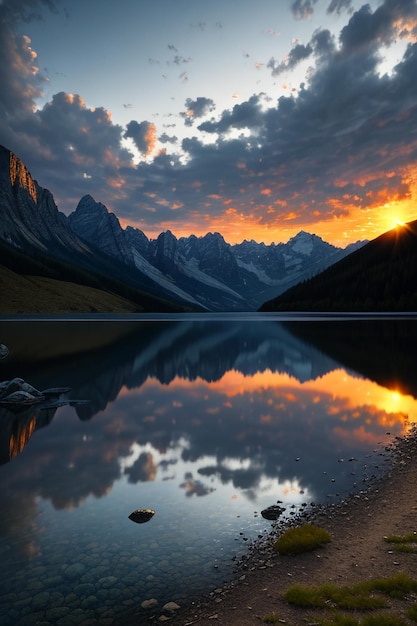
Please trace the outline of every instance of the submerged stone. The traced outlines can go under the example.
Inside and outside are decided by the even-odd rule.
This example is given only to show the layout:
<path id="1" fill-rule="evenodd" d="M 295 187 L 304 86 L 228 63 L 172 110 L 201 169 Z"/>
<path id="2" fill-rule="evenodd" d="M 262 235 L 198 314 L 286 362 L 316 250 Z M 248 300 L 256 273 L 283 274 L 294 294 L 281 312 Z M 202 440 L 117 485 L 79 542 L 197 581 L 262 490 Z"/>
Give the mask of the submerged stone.
<path id="1" fill-rule="evenodd" d="M 170 615 L 172 615 L 181 608 L 176 602 L 170 601 L 172 602 L 167 602 L 162 608 L 162 612 L 164 612 Z"/>
<path id="2" fill-rule="evenodd" d="M 159 604 L 157 599 L 153 598 L 145 600 L 141 603 L 141 607 L 145 609 L 148 609 L 157 607 L 158 605 Z"/>
<path id="3" fill-rule="evenodd" d="M 134 511 L 128 516 L 130 520 L 136 523 L 143 523 L 147 522 L 154 516 L 155 512 L 154 510 L 150 509 L 139 509 Z"/>

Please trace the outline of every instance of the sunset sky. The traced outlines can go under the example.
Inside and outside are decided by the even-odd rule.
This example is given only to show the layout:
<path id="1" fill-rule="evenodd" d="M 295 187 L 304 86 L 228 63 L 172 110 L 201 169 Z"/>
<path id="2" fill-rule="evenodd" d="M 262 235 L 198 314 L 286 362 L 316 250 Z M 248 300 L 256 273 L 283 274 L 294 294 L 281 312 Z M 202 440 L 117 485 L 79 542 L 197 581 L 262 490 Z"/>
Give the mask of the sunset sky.
<path id="1" fill-rule="evenodd" d="M 61 212 L 72 213 L 83 195 L 90 194 L 118 216 L 123 226 L 134 225 L 152 239 L 169 228 L 177 237 L 219 231 L 230 244 L 250 238 L 267 243 L 285 241 L 303 229 L 341 247 L 359 239 L 372 239 L 401 221 L 417 219 L 417 0 L 268 0 L 45 0 L 0 0 L 0 143 L 18 155 L 41 186 L 50 189 Z"/>

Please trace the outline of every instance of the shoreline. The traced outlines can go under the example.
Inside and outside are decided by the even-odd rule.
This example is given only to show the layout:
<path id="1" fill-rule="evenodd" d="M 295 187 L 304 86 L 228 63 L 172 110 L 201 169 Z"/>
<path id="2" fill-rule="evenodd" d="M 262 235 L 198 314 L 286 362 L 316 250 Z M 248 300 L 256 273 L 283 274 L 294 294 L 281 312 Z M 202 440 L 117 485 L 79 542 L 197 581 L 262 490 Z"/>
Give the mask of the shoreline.
<path id="1" fill-rule="evenodd" d="M 264 623 L 264 616 L 273 614 L 287 626 L 296 626 L 307 623 L 317 611 L 290 606 L 283 597 L 283 592 L 294 583 L 311 585 L 329 582 L 339 585 L 349 585 L 374 578 L 389 576 L 403 572 L 417 580 L 417 554 L 397 552 L 383 538 L 389 535 L 402 535 L 417 531 L 417 429 L 413 428 L 404 438 L 394 440 L 385 472 L 358 494 L 353 494 L 338 503 L 323 505 L 290 519 L 275 523 L 267 536 L 249 548 L 247 555 L 240 559 L 234 580 L 183 607 L 174 615 L 169 618 L 169 623 L 178 626 L 208 626 L 214 624 L 225 626 L 250 626 Z M 287 527 L 299 525 L 307 521 L 315 523 L 330 532 L 333 541 L 324 548 L 296 556 L 282 556 L 273 551 L 273 542 Z M 399 611 L 398 606 L 394 603 L 392 611 Z"/>

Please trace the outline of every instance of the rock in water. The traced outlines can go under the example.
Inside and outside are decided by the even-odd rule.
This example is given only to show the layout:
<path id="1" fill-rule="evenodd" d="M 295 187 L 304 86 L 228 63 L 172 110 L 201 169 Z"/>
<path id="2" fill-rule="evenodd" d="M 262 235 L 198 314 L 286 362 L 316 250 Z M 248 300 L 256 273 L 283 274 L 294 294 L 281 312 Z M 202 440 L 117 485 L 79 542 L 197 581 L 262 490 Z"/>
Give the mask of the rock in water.
<path id="1" fill-rule="evenodd" d="M 129 515 L 129 519 L 137 523 L 142 523 L 147 522 L 154 516 L 155 512 L 154 510 L 148 509 L 139 509 L 134 511 Z"/>
<path id="2" fill-rule="evenodd" d="M 31 385 L 23 380 L 22 378 L 18 378 L 16 377 L 9 381 L 5 381 L 0 384 L 0 398 L 6 398 L 15 392 L 19 392 L 21 391 L 31 395 L 35 398 L 44 399 L 43 394 Z"/>
<path id="3" fill-rule="evenodd" d="M 21 390 L 13 392 L 6 397 L 0 399 L 0 405 L 13 405 L 11 406 L 20 405 L 27 405 L 34 404 L 40 402 L 42 398 L 35 396 L 24 390 Z"/>
<path id="4" fill-rule="evenodd" d="M 0 360 L 6 358 L 9 354 L 9 350 L 6 345 L 0 343 Z"/>
<path id="5" fill-rule="evenodd" d="M 261 514 L 264 519 L 270 520 L 272 521 L 278 519 L 278 518 L 286 509 L 277 505 L 273 505 L 263 510 L 262 509 Z"/>

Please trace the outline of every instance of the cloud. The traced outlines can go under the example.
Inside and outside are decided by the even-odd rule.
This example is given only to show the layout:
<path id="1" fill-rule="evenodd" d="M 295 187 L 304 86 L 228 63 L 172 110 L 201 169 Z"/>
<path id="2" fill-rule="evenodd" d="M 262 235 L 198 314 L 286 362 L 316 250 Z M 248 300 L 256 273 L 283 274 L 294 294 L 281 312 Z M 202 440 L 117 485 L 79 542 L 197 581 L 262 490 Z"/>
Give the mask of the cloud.
<path id="1" fill-rule="evenodd" d="M 271 58 L 267 65 L 272 71 L 272 75 L 276 76 L 284 72 L 293 69 L 299 63 L 303 60 L 309 57 L 313 53 L 313 49 L 310 43 L 306 46 L 301 44 L 297 44 L 290 52 L 287 57 L 285 61 L 277 63 L 275 59 Z"/>
<path id="2" fill-rule="evenodd" d="M 128 123 L 126 132 L 124 133 L 124 137 L 128 138 L 132 138 L 138 150 L 146 156 L 149 156 L 153 151 L 156 145 L 157 137 L 156 127 L 152 122 L 144 121 L 140 123 L 134 120 L 133 120 Z"/>
<path id="3" fill-rule="evenodd" d="M 340 15 L 344 9 L 348 12 L 352 12 L 353 11 L 352 4 L 352 0 L 331 0 L 331 1 L 327 9 L 327 13 L 329 14 L 336 13 Z"/>
<path id="4" fill-rule="evenodd" d="M 184 121 L 187 126 L 191 126 L 195 120 L 203 117 L 207 114 L 215 110 L 215 104 L 213 100 L 208 98 L 202 97 L 198 97 L 194 100 L 188 97 L 185 103 L 186 111 L 182 115 Z"/>
<path id="5" fill-rule="evenodd" d="M 314 6 L 317 2 L 317 0 L 293 0 L 291 6 L 291 10 L 295 19 L 299 20 L 306 19 L 312 16 L 314 12 Z"/>
<path id="6" fill-rule="evenodd" d="M 291 50 L 284 61 L 278 62 L 272 57 L 268 62 L 267 67 L 272 70 L 272 75 L 277 76 L 286 71 L 290 71 L 303 61 L 314 55 L 317 57 L 323 57 L 334 52 L 335 48 L 334 38 L 328 30 L 319 29 L 314 32 L 310 42 L 305 45 L 297 43 Z"/>
<path id="7" fill-rule="evenodd" d="M 252 236 L 271 240 L 283 225 L 312 230 L 317 222 L 334 220 L 383 206 L 385 202 L 411 197 L 413 186 L 413 169 L 417 163 L 417 96 L 415 78 L 417 71 L 417 4 L 409 0 L 385 0 L 373 11 L 366 5 L 346 17 L 339 33 L 319 28 L 306 43 L 293 45 L 285 62 L 270 60 L 268 66 L 272 76 L 303 67 L 302 62 L 308 60 L 309 70 L 304 82 L 289 96 L 267 101 L 263 93 L 255 94 L 229 108 L 217 111 L 214 99 L 207 97 L 186 97 L 182 116 L 193 135 L 186 138 L 162 133 L 158 139 L 158 127 L 150 121 L 131 120 L 125 127 L 115 124 L 105 107 L 90 108 L 79 94 L 57 93 L 40 109 L 35 106 L 45 82 L 28 39 L 18 37 L 8 21 L 0 22 L 0 50 L 5 61 L 0 67 L 0 141 L 23 159 L 41 185 L 51 189 L 61 210 L 71 212 L 82 195 L 89 193 L 105 204 L 126 223 L 133 223 L 152 235 L 168 228 L 181 235 L 216 230 L 242 240 L 250 229 Z M 402 57 L 389 74 L 380 72 L 380 64 L 389 46 L 402 37 Z M 328 4 L 331 12 L 349 11 L 350 3 L 341 1 Z M 131 140 L 142 157 L 135 159 L 127 147 L 126 139 Z M 23 2 L 14 4 L 27 12 L 33 3 Z M 300 11 L 315 3 L 294 3 Z M 158 153 L 158 141 L 165 149 Z M 163 123 L 162 129 L 174 126 Z"/>
<path id="8" fill-rule="evenodd" d="M 238 129 L 249 128 L 253 128 L 262 123 L 261 107 L 260 100 L 260 95 L 253 95 L 248 101 L 240 104 L 236 104 L 231 111 L 227 110 L 224 111 L 219 121 L 210 121 L 202 123 L 198 128 L 201 131 L 212 133 L 223 133 L 227 132 L 232 128 Z"/>
<path id="9" fill-rule="evenodd" d="M 36 52 L 32 49 L 30 39 L 25 36 L 19 36 L 14 28 L 17 23 L 38 18 L 42 5 L 46 5 L 55 8 L 55 2 L 44 2 L 33 0 L 16 0 L 16 2 L 3 2 L 0 6 L 0 54 L 2 61 L 0 65 L 0 82 L 1 86 L 0 101 L 0 132 L 7 139 L 13 136 L 13 129 L 18 129 L 21 118 L 31 114 L 35 106 L 35 100 L 42 95 L 42 91 L 47 79 L 40 72 L 36 62 Z"/>
<path id="10" fill-rule="evenodd" d="M 163 133 L 163 134 L 159 136 L 159 141 L 162 143 L 168 143 L 175 144 L 178 142 L 178 138 L 175 136 L 170 136 L 166 133 Z"/>
<path id="11" fill-rule="evenodd" d="M 175 55 L 172 60 L 167 62 L 168 65 L 173 64 L 180 66 L 181 65 L 186 64 L 191 62 L 193 60 L 189 57 L 187 58 L 180 55 Z"/>
<path id="12" fill-rule="evenodd" d="M 0 21 L 4 23 L 13 24 L 18 21 L 22 21 L 27 22 L 40 19 L 42 18 L 42 11 L 46 6 L 50 11 L 57 12 L 60 3 L 59 0 L 5 0 L 0 3 Z"/>
<path id="13" fill-rule="evenodd" d="M 373 13 L 369 5 L 363 5 L 358 11 L 353 14 L 348 23 L 342 30 L 340 36 L 340 42 L 345 51 L 351 50 L 356 50 L 362 47 L 368 48 L 372 45 L 389 45 L 399 36 L 407 36 L 407 31 L 400 27 L 409 19 L 414 20 L 414 27 L 412 31 L 416 36 L 417 5 L 415 0 L 385 0 Z"/>

